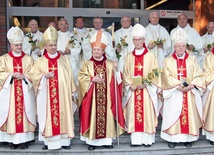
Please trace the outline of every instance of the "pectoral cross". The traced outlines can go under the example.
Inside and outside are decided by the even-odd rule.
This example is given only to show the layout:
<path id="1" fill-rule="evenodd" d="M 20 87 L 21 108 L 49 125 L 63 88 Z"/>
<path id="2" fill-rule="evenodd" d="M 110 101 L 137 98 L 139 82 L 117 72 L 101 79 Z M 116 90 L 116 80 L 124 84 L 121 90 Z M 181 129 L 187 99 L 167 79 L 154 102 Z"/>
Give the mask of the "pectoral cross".
<path id="1" fill-rule="evenodd" d="M 19 66 L 19 63 L 18 65 L 14 67 L 14 68 L 18 70 L 19 73 L 21 71 L 19 70 L 23 67 Z"/>
<path id="2" fill-rule="evenodd" d="M 138 69 L 139 72 L 143 67 L 140 62 L 139 64 L 138 62 L 138 65 L 134 67 Z"/>
<path id="3" fill-rule="evenodd" d="M 178 74 L 181 80 L 181 78 L 183 74 L 184 76 L 183 71 L 187 69 L 183 68 L 183 65 L 182 65 L 178 68 L 179 74 Z"/>
<path id="4" fill-rule="evenodd" d="M 58 69 L 54 67 L 54 66 L 53 64 L 51 68 L 49 68 L 53 71 Z"/>

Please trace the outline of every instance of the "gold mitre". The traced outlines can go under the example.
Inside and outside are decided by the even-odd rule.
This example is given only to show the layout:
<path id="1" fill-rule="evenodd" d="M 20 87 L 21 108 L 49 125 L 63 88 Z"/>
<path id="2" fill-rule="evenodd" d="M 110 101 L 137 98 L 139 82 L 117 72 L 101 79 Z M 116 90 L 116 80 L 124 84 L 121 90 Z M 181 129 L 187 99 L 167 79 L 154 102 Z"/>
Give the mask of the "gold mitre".
<path id="1" fill-rule="evenodd" d="M 174 32 L 171 36 L 171 39 L 174 44 L 174 45 L 179 42 L 183 42 L 183 43 L 187 44 L 188 40 L 188 36 L 186 32 L 181 28 L 179 28 L 175 31 Z"/>
<path id="2" fill-rule="evenodd" d="M 103 30 L 100 30 L 98 31 L 91 37 L 90 42 L 92 49 L 94 46 L 98 46 L 102 48 L 103 49 L 105 49 L 107 45 L 108 44 L 107 39 L 105 35 L 102 31 Z"/>
<path id="3" fill-rule="evenodd" d="M 45 30 L 45 32 L 43 34 L 43 38 L 45 42 L 45 44 L 53 43 L 57 43 L 58 35 L 58 33 L 56 29 L 51 25 Z"/>
<path id="4" fill-rule="evenodd" d="M 137 23 L 137 24 L 134 25 L 131 31 L 131 34 L 132 38 L 136 37 L 136 36 L 145 38 L 146 34 L 146 30 L 142 25 Z"/>
<path id="5" fill-rule="evenodd" d="M 8 30 L 7 35 L 7 39 L 9 40 L 10 44 L 18 44 L 23 42 L 24 34 L 22 30 L 18 27 L 12 27 Z"/>

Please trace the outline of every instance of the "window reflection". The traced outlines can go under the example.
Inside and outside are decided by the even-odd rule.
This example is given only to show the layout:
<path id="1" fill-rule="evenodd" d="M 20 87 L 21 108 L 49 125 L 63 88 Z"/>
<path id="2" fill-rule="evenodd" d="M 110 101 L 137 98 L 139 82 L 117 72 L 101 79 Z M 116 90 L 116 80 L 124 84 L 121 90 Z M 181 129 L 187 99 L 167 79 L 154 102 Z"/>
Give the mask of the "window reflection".
<path id="1" fill-rule="evenodd" d="M 193 0 L 145 0 L 144 3 L 144 9 L 147 10 L 159 10 L 163 9 L 168 10 L 185 10 L 192 11 L 193 9 Z"/>
<path id="2" fill-rule="evenodd" d="M 128 9 L 140 9 L 141 0 L 112 0 L 114 1 L 107 0 L 109 1 L 105 0 L 82 0 L 76 1 L 78 0 L 73 0 L 73 7 L 78 8 L 111 8 Z"/>
<path id="3" fill-rule="evenodd" d="M 9 0 L 9 6 L 13 6 L 28 7 L 69 7 L 69 0 Z"/>
<path id="4" fill-rule="evenodd" d="M 15 26 L 19 26 L 23 31 L 25 34 L 29 31 L 28 26 L 28 24 L 31 19 L 35 19 L 38 23 L 39 29 L 41 32 L 44 32 L 48 26 L 49 23 L 51 22 L 55 22 L 57 25 L 58 20 L 63 17 L 48 17 L 44 16 L 40 17 L 36 16 L 38 17 L 21 16 L 11 16 L 9 22 L 9 27 Z"/>

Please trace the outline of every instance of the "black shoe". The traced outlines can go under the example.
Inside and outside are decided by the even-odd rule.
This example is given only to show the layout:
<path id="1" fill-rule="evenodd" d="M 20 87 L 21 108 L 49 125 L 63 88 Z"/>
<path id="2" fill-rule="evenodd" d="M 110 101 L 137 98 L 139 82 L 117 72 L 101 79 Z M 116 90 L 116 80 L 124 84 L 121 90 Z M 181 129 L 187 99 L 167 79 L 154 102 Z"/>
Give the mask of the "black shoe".
<path id="1" fill-rule="evenodd" d="M 71 149 L 70 145 L 68 146 L 62 146 L 63 149 Z"/>
<path id="2" fill-rule="evenodd" d="M 42 150 L 47 150 L 48 148 L 47 144 L 46 146 L 45 144 L 42 148 Z"/>
<path id="3" fill-rule="evenodd" d="M 189 147 L 193 146 L 192 145 L 192 143 L 190 142 L 186 142 L 185 141 L 184 146 Z"/>
<path id="4" fill-rule="evenodd" d="M 175 148 L 176 144 L 172 142 L 168 142 L 168 147 L 171 148 Z"/>
<path id="5" fill-rule="evenodd" d="M 210 141 L 210 144 L 213 145 L 214 145 L 214 141 Z"/>
<path id="6" fill-rule="evenodd" d="M 138 145 L 130 144 L 131 147 L 136 147 L 141 145 Z"/>
<path id="7" fill-rule="evenodd" d="M 145 145 L 144 143 L 144 147 L 151 147 L 151 145 Z"/>
<path id="8" fill-rule="evenodd" d="M 105 148 L 112 149 L 114 148 L 113 145 L 104 145 Z"/>
<path id="9" fill-rule="evenodd" d="M 10 144 L 10 149 L 17 149 L 18 147 L 18 145 L 16 144 Z"/>
<path id="10" fill-rule="evenodd" d="M 95 150 L 96 147 L 91 145 L 89 145 L 88 148 L 88 150 Z"/>
<path id="11" fill-rule="evenodd" d="M 28 143 L 21 143 L 23 144 L 20 144 L 17 146 L 21 149 L 27 149 L 28 147 Z"/>

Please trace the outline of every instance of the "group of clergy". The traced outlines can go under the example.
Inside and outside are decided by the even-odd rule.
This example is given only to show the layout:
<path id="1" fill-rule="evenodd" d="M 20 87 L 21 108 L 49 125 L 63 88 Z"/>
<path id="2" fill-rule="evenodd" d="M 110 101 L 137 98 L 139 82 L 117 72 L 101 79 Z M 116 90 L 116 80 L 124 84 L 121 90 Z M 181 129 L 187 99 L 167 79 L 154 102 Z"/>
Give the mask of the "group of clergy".
<path id="1" fill-rule="evenodd" d="M 191 147 L 193 141 L 197 140 L 200 134 L 199 129 L 203 127 L 203 133 L 213 146 L 214 144 L 214 126 L 212 121 L 214 117 L 213 108 L 213 73 L 214 68 L 213 59 L 214 50 L 210 51 L 205 58 L 202 72 L 196 57 L 186 48 L 194 48 L 185 29 L 178 27 L 171 35 L 173 50 L 172 54 L 164 59 L 161 67 L 157 56 L 165 50 L 158 50 L 165 46 L 166 38 L 159 38 L 146 44 L 148 34 L 153 32 L 138 24 L 130 28 L 130 33 L 120 38 L 117 43 L 116 37 L 123 32 L 115 32 L 116 54 L 112 45 L 112 38 L 106 32 L 101 29 L 103 21 L 101 17 L 95 17 L 93 21 L 95 29 L 86 34 L 78 40 L 75 36 L 81 31 L 77 30 L 71 34 L 68 30 L 68 25 L 66 19 L 61 19 L 58 23 L 60 30 L 56 30 L 51 24 L 42 35 L 44 45 L 44 49 L 35 48 L 36 40 L 32 39 L 32 34 L 27 34 L 28 42 L 31 46 L 30 54 L 26 54 L 22 48 L 24 35 L 21 29 L 17 27 L 10 28 L 7 34 L 11 50 L 6 54 L 0 57 L 0 99 L 1 103 L 0 114 L 0 142 L 8 142 L 11 149 L 26 149 L 35 138 L 34 134 L 37 122 L 39 126 L 38 130 L 39 134 L 38 140 L 44 142 L 43 150 L 52 149 L 70 149 L 71 139 L 75 137 L 74 132 L 74 113 L 78 107 L 80 122 L 80 139 L 88 144 L 88 150 L 93 150 L 97 147 L 113 148 L 113 139 L 125 132 L 130 133 L 130 147 L 142 146 L 149 147 L 155 142 L 156 128 L 158 124 L 158 116 L 162 116 L 161 138 L 167 141 L 170 148 L 174 148 L 177 143 L 182 143 L 187 147 Z M 121 19 L 121 23 L 130 25 L 130 18 L 126 17 Z M 126 43 L 128 36 L 132 43 L 133 48 L 127 49 L 131 44 Z M 78 67 L 82 51 L 84 61 Z M 181 15 L 178 19 L 186 21 L 186 15 Z M 38 57 L 33 60 L 32 54 L 35 50 Z M 151 50 L 157 45 L 158 55 Z M 83 21 L 80 17 L 76 22 L 81 26 Z M 156 17 L 150 17 L 156 21 Z M 126 54 L 122 53 L 126 48 Z"/>

